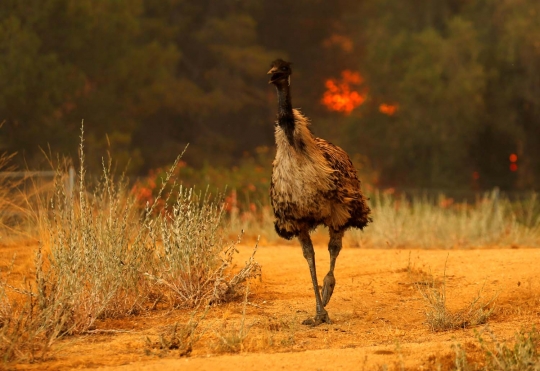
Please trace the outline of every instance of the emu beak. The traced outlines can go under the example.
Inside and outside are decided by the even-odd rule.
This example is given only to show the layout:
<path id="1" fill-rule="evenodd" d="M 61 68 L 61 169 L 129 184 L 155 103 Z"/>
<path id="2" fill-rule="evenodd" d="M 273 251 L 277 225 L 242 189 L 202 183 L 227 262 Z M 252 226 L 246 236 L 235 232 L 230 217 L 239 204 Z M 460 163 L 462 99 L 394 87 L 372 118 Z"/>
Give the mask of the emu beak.
<path id="1" fill-rule="evenodd" d="M 267 75 L 272 75 L 277 72 L 278 72 L 278 69 L 276 67 L 272 67 L 267 73 Z M 273 80 L 272 81 L 272 77 L 268 82 L 268 84 L 271 84 Z"/>

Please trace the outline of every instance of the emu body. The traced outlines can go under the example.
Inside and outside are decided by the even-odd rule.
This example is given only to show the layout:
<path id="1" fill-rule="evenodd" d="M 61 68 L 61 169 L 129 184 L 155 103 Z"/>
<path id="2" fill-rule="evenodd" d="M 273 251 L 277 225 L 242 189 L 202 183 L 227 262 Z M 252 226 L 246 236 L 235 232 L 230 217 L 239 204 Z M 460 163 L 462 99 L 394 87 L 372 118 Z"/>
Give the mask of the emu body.
<path id="1" fill-rule="evenodd" d="M 274 162 L 270 191 L 270 196 L 275 216 L 275 227 L 277 234 L 286 239 L 298 237 L 309 266 L 316 300 L 316 318 L 305 320 L 304 324 L 317 325 L 323 322 L 330 322 L 327 312 L 324 308 L 329 301 L 335 285 L 334 270 L 337 257 L 341 249 L 343 234 L 350 227 L 363 229 L 371 220 L 369 216 L 370 210 L 362 193 L 356 171 L 348 155 L 340 148 L 322 139 L 315 137 L 309 128 L 309 120 L 298 111 L 292 108 L 290 89 L 290 76 L 292 72 L 289 63 L 281 60 L 275 60 L 268 74 L 272 75 L 270 82 L 276 86 L 278 97 L 278 117 L 275 127 L 275 137 L 277 150 Z M 319 225 L 326 225 L 330 232 L 330 241 L 328 246 L 330 254 L 330 269 L 323 282 L 322 296 L 319 291 L 316 273 L 314 250 L 309 233 Z"/>

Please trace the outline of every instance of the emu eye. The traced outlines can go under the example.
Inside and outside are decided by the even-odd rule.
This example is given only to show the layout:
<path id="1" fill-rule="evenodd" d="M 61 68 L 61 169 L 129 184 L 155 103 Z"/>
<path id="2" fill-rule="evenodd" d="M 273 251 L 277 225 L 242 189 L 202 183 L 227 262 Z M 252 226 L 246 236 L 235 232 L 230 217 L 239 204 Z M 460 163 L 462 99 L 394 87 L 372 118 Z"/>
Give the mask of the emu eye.
<path id="1" fill-rule="evenodd" d="M 288 69 L 285 67 L 281 67 L 281 68 L 282 71 L 286 71 Z"/>

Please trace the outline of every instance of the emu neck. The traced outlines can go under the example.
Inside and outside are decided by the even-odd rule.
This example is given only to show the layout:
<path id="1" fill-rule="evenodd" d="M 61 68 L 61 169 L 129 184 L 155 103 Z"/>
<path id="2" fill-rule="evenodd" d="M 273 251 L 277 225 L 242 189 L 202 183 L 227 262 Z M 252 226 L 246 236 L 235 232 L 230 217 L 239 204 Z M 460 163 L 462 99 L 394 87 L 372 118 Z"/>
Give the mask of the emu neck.
<path id="1" fill-rule="evenodd" d="M 278 124 L 286 134 L 288 141 L 291 146 L 294 146 L 294 135 L 295 123 L 292 106 L 291 99 L 289 83 L 285 81 L 281 83 L 276 85 L 278 97 Z"/>

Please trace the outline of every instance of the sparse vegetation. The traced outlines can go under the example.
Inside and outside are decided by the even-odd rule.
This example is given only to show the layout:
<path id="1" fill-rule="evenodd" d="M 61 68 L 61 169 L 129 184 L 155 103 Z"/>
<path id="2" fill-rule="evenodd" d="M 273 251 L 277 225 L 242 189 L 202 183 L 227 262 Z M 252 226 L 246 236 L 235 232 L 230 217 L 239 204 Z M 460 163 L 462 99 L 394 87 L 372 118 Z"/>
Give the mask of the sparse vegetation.
<path id="1" fill-rule="evenodd" d="M 65 335 L 85 332 L 93 327 L 96 320 L 130 315 L 154 308 L 193 307 L 203 302 L 217 303 L 233 298 L 246 280 L 260 274 L 260 267 L 252 256 L 240 272 L 232 272 L 232 264 L 237 242 L 226 244 L 221 225 L 223 203 L 219 198 L 197 195 L 191 190 L 180 188 L 176 202 L 156 216 L 154 212 L 156 203 L 147 206 L 141 216 L 134 199 L 127 190 L 127 184 L 123 178 L 116 180 L 111 171 L 111 162 L 103 163 L 103 173 L 96 186 L 91 190 L 86 175 L 83 133 L 81 129 L 79 181 L 78 191 L 69 193 L 59 173 L 55 181 L 54 195 L 38 210 L 43 239 L 37 252 L 35 262 L 35 278 L 22 288 L 17 288 L 7 283 L 5 274 L 1 278 L 0 292 L 1 306 L 0 349 L 6 360 L 28 355 L 33 359 L 37 348 L 43 354 L 55 340 Z M 171 182 L 179 157 L 162 181 L 162 189 Z M 167 296 L 163 290 L 164 286 L 170 288 Z"/>
<path id="2" fill-rule="evenodd" d="M 237 353 L 244 350 L 244 342 L 249 332 L 252 325 L 246 324 L 246 307 L 248 303 L 249 287 L 247 286 L 245 290 L 242 313 L 242 316 L 239 323 L 227 323 L 223 322 L 222 327 L 214 331 L 217 338 L 215 349 L 219 352 Z"/>
<path id="3" fill-rule="evenodd" d="M 184 325 L 177 322 L 173 325 L 165 327 L 164 331 L 161 332 L 157 341 L 153 342 L 148 336 L 146 339 L 147 349 L 147 353 L 151 353 L 151 349 L 158 349 L 161 351 L 165 351 L 178 350 L 180 356 L 189 356 L 193 350 L 194 345 L 199 341 L 201 337 L 205 332 L 207 328 L 201 328 L 200 323 L 206 316 L 211 306 L 206 306 L 204 311 L 201 314 L 198 307 L 192 312 L 188 320 Z"/>
<path id="4" fill-rule="evenodd" d="M 498 189 L 485 194 L 473 203 L 455 203 L 441 194 L 436 201 L 420 196 L 410 198 L 377 192 L 369 196 L 375 222 L 363 232 L 351 231 L 350 236 L 346 241 L 353 246 L 365 246 L 376 247 L 385 246 L 397 248 L 411 247 L 430 248 L 463 248 L 489 246 L 508 246 L 515 245 L 540 247 L 540 203 L 536 194 L 532 194 L 524 201 L 512 201 L 501 195 Z"/>
<path id="5" fill-rule="evenodd" d="M 488 332 L 489 340 L 484 339 L 481 334 L 477 334 L 477 338 L 480 350 L 483 354 L 474 357 L 470 354 L 459 344 L 453 346 L 455 354 L 454 365 L 453 370 L 460 371 L 536 371 L 540 370 L 540 332 L 534 327 L 528 331 L 523 329 L 516 333 L 513 345 L 503 342 L 498 341 L 493 333 Z"/>
<path id="6" fill-rule="evenodd" d="M 15 169 L 11 164 L 11 160 L 14 156 L 14 154 L 0 153 L 0 233 L 2 236 L 0 239 L 13 230 L 14 224 L 16 224 L 18 215 L 24 211 L 23 206 L 16 194 L 17 187 L 21 184 L 21 179 L 12 178 L 4 176 L 3 172 L 10 172 Z M 2 126 L 0 122 L 0 128 Z"/>
<path id="7" fill-rule="evenodd" d="M 447 307 L 446 264 L 443 276 L 442 282 L 438 283 L 433 278 L 426 286 L 425 281 L 414 283 L 425 302 L 427 306 L 425 313 L 426 317 L 426 322 L 430 329 L 435 332 L 475 326 L 486 323 L 489 317 L 493 314 L 495 297 L 485 302 L 482 297 L 482 289 L 480 289 L 474 299 L 463 309 L 456 311 L 452 311 Z"/>
<path id="8" fill-rule="evenodd" d="M 51 193 L 42 192 L 31 200 L 24 211 L 37 226 L 33 233 L 41 240 L 30 275 L 23 280 L 4 265 L 0 274 L 0 349 L 4 361 L 17 360 L 35 361 L 46 356 L 58 339 L 70 334 L 91 333 L 100 320 L 138 314 L 152 309 L 191 308 L 220 303 L 241 296 L 248 280 L 260 274 L 260 267 L 254 258 L 257 246 L 244 267 L 236 267 L 233 260 L 241 238 L 228 242 L 230 234 L 241 227 L 248 228 L 248 233 L 261 232 L 265 240 L 275 240 L 271 212 L 264 200 L 257 200 L 248 187 L 239 191 L 232 190 L 224 195 L 212 195 L 206 188 L 181 186 L 180 159 L 155 179 L 156 189 L 148 203 L 142 206 L 125 178 L 113 175 L 111 160 L 103 161 L 101 177 L 95 181 L 86 174 L 83 141 L 81 141 L 79 179 L 75 189 L 67 188 L 63 173 L 65 165 L 60 166 Z M 540 239 L 539 202 L 534 194 L 528 201 L 511 202 L 494 191 L 470 205 L 453 203 L 443 197 L 437 202 L 423 198 L 402 198 L 386 193 L 373 193 L 371 202 L 377 222 L 362 234 L 353 233 L 348 241 L 351 246 L 434 247 L 509 246 L 538 246 Z M 162 351 L 178 350 L 180 355 L 189 355 L 203 334 L 212 339 L 213 351 L 236 352 L 270 347 L 279 349 L 302 348 L 304 343 L 298 340 L 294 320 L 288 319 L 264 323 L 255 321 L 248 326 L 244 304 L 242 321 L 225 321 L 208 336 L 208 328 L 200 325 L 206 317 L 199 313 L 186 322 L 167 327 L 148 347 Z M 427 304 L 426 319 L 431 330 L 436 331 L 473 326 L 486 322 L 493 312 L 493 299 L 484 302 L 481 291 L 464 309 L 456 311 L 448 309 L 446 274 L 440 280 L 408 263 L 407 272 Z"/>
<path id="9" fill-rule="evenodd" d="M 514 346 L 509 346 L 505 343 L 501 343 L 492 338 L 494 340 L 491 346 L 486 344 L 480 336 L 479 339 L 483 349 L 486 353 L 486 369 L 494 371 L 535 371 L 540 370 L 540 333 L 534 327 L 529 331 L 522 330 L 516 334 Z"/>
<path id="10" fill-rule="evenodd" d="M 344 246 L 382 248 L 466 248 L 490 246 L 506 247 L 514 245 L 536 247 L 540 247 L 540 201 L 536 193 L 524 194 L 522 198 L 511 199 L 497 189 L 483 193 L 467 193 L 473 201 L 457 201 L 443 194 L 436 196 L 400 194 L 392 189 L 366 191 L 375 222 L 363 231 L 351 230 L 346 233 L 344 239 Z M 207 166 L 199 171 L 184 165 L 178 172 L 184 183 L 199 189 L 208 185 L 227 185 L 228 189 L 225 198 L 224 220 L 232 231 L 245 230 L 248 237 L 262 236 L 265 241 L 275 242 L 279 241 L 274 229 L 274 218 L 269 202 L 268 191 L 271 158 L 266 158 L 267 168 L 263 167 L 263 159 L 258 158 L 251 163 L 247 158 L 241 167 L 231 169 L 214 169 Z M 139 183 L 137 196 L 153 204 L 159 182 L 158 174 L 165 174 L 161 171 L 151 173 L 147 181 Z M 321 228 L 314 234 L 314 238 L 322 237 L 327 238 L 327 231 Z M 267 152 L 261 150 L 265 157 L 270 157 Z"/>

